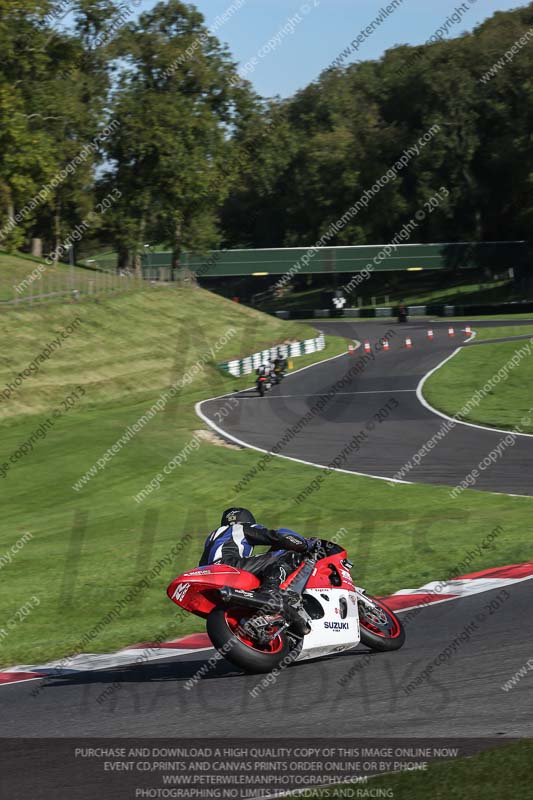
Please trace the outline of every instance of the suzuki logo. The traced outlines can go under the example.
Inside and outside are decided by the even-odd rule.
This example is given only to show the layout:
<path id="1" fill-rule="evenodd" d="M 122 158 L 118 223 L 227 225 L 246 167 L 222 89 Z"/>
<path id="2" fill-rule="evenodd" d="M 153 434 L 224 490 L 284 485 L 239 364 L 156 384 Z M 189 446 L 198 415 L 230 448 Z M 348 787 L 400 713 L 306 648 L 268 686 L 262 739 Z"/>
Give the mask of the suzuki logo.
<path id="1" fill-rule="evenodd" d="M 335 630 L 335 631 L 346 630 L 349 628 L 349 624 L 346 622 L 340 622 L 334 621 L 330 622 L 326 621 L 324 624 L 325 628 Z"/>

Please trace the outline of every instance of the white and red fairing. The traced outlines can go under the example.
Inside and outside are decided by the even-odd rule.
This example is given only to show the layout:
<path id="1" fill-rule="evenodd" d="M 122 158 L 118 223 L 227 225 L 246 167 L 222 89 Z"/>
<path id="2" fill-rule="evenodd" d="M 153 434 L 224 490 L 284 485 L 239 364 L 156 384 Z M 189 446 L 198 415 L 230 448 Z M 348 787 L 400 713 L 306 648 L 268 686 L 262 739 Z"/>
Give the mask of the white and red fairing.
<path id="1" fill-rule="evenodd" d="M 353 648 L 360 640 L 357 592 L 349 572 L 342 562 L 348 557 L 344 550 L 318 560 L 303 592 L 304 606 L 311 615 L 311 632 L 305 636 L 300 659 L 320 656 Z M 217 590 L 224 586 L 250 591 L 259 587 L 260 581 L 254 574 L 226 565 L 212 565 L 196 568 L 177 577 L 168 587 L 167 594 L 172 601 L 182 608 L 205 619 L 213 609 L 221 603 Z M 303 562 L 280 587 L 287 588 L 303 567 Z M 332 585 L 332 576 L 339 585 Z"/>

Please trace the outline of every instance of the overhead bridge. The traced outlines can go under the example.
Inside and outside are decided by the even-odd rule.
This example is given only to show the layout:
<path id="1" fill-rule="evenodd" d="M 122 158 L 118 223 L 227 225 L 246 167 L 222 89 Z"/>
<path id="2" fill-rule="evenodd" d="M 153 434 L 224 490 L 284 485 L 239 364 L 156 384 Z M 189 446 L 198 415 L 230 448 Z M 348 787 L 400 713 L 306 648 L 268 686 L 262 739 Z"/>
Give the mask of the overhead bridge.
<path id="1" fill-rule="evenodd" d="M 407 271 L 465 269 L 484 267 L 493 269 L 524 268 L 528 259 L 528 244 L 524 241 L 509 241 L 505 242 L 421 244 L 341 246 L 317 248 L 313 247 L 215 250 L 206 255 L 184 253 L 181 260 L 182 267 L 194 272 L 199 278 L 215 278 L 235 276 L 254 276 L 332 273 L 355 273 L 365 271 Z M 143 254 L 142 266 L 147 276 L 165 279 L 170 277 L 171 253 L 154 249 Z"/>

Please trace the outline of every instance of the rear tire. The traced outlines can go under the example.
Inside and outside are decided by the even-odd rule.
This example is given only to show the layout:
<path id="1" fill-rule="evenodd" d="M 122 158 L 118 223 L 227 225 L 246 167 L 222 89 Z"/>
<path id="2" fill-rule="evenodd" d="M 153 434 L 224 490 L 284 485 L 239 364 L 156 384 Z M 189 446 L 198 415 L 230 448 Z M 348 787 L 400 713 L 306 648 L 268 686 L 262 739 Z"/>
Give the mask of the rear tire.
<path id="1" fill-rule="evenodd" d="M 405 642 L 405 630 L 400 620 L 386 605 L 374 598 L 369 597 L 381 612 L 378 616 L 371 613 L 365 613 L 366 609 L 363 603 L 359 600 L 360 642 L 373 650 L 384 652 L 400 649 Z"/>
<path id="2" fill-rule="evenodd" d="M 207 633 L 216 649 L 229 661 L 238 667 L 248 672 L 255 673 L 269 673 L 283 662 L 284 667 L 298 658 L 303 642 L 293 639 L 284 631 L 275 638 L 270 652 L 256 648 L 251 641 L 247 645 L 235 632 L 235 621 L 249 619 L 255 612 L 248 609 L 240 609 L 224 607 L 215 607 L 207 618 Z"/>
<path id="3" fill-rule="evenodd" d="M 258 382 L 257 388 L 260 396 L 263 397 L 265 393 L 265 389 L 263 384 L 262 382 Z"/>

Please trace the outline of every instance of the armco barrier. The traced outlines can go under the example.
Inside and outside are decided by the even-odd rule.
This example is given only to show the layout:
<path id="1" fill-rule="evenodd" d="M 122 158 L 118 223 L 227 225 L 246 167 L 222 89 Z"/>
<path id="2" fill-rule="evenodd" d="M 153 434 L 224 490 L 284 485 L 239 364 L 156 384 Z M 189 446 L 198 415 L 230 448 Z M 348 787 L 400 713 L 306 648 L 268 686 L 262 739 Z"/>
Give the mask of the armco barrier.
<path id="1" fill-rule="evenodd" d="M 307 354 L 323 350 L 325 347 L 325 338 L 322 333 L 318 337 L 286 344 L 276 345 L 268 349 L 253 354 L 244 358 L 219 363 L 218 366 L 236 377 L 254 372 L 256 368 L 262 364 L 275 358 L 280 350 L 284 358 L 295 358 Z"/>
<path id="2" fill-rule="evenodd" d="M 434 316 L 438 317 L 459 316 L 475 317 L 481 315 L 510 315 L 527 313 L 533 315 L 533 301 L 522 301 L 497 304 L 459 305 L 428 304 L 424 306 L 408 306 L 408 312 L 410 316 Z M 391 316 L 396 316 L 398 310 L 397 306 L 388 307 L 355 309 L 351 308 L 338 309 L 321 309 L 299 308 L 290 310 L 273 312 L 278 316 L 283 315 L 283 319 L 309 319 L 315 317 L 347 318 L 351 317 L 368 318 Z"/>

